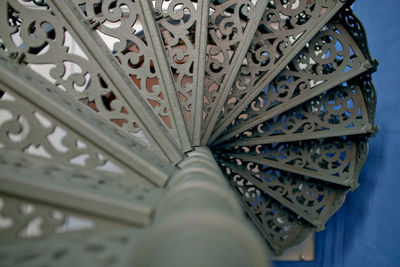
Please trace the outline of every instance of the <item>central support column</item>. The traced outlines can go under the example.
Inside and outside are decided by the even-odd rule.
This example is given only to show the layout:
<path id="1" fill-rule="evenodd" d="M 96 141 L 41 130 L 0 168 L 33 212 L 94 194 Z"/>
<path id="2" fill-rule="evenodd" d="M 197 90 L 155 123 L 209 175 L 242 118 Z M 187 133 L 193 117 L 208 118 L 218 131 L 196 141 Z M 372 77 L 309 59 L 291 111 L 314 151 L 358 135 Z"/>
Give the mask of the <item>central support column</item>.
<path id="1" fill-rule="evenodd" d="M 167 192 L 157 209 L 154 220 L 154 225 L 145 238 L 135 256 L 135 266 L 169 266 L 173 267 L 186 266 L 239 266 L 269 266 L 268 250 L 258 234 L 253 229 L 245 218 L 244 213 L 238 201 L 233 193 L 216 163 L 211 153 L 207 147 L 197 147 L 194 152 L 189 152 L 187 158 L 179 164 L 180 170 L 173 175 L 167 186 Z"/>

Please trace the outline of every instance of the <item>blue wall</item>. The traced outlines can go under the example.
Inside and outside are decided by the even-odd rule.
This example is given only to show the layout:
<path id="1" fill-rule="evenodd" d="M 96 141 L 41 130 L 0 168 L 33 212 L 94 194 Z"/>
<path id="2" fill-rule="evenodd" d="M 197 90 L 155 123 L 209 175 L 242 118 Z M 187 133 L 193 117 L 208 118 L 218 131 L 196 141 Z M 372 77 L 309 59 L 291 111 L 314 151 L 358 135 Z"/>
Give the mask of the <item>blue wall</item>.
<path id="1" fill-rule="evenodd" d="M 338 213 L 329 221 L 325 232 L 317 233 L 316 243 L 316 258 L 314 262 L 277 262 L 274 266 L 281 267 L 287 266 L 300 267 L 328 266 L 363 267 L 376 266 L 380 267 L 389 266 L 400 266 L 400 142 L 400 0 L 357 0 L 353 6 L 354 12 L 360 19 L 365 27 L 372 56 L 379 61 L 378 71 L 372 75 L 378 94 L 378 100 L 376 122 L 380 129 L 377 137 L 370 139 L 370 154 L 365 166 L 359 178 L 360 186 L 355 192 L 349 194 L 344 205 Z"/>

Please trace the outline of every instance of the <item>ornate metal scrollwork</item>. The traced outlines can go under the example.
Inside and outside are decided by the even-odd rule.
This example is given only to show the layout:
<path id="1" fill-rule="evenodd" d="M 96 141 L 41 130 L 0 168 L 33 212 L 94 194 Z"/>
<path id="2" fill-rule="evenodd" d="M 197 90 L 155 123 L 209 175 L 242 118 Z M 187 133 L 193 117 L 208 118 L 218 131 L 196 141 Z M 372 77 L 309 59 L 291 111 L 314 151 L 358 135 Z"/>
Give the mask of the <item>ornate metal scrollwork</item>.
<path id="1" fill-rule="evenodd" d="M 323 23 L 329 20 L 342 4 L 336 1 L 303 1 L 295 2 L 278 0 L 269 2 L 242 65 L 234 83 L 231 85 L 229 94 L 226 99 L 224 107 L 221 111 L 214 132 L 211 137 L 213 141 L 222 131 L 228 125 L 228 121 L 232 121 L 235 117 L 239 115 L 239 111 L 245 108 L 279 72 L 288 63 L 289 59 L 295 55 L 309 39 L 312 36 L 316 34 L 316 29 L 322 28 Z"/>
<path id="2" fill-rule="evenodd" d="M 67 29 L 65 24 L 60 23 L 61 18 L 49 10 L 43 7 L 38 8 L 31 4 L 12 0 L 2 2 L 1 10 L 5 13 L 0 24 L 0 38 L 6 53 L 11 57 L 30 67 L 38 73 L 74 98 L 86 104 L 101 117 L 109 120 L 129 134 L 140 137 L 140 143 L 149 144 L 151 150 L 159 152 L 157 145 L 147 127 L 143 127 L 126 99 L 110 80 L 99 65 L 93 64 L 95 60 L 76 37 L 73 31 Z"/>
<path id="3" fill-rule="evenodd" d="M 200 143 L 200 137 L 202 117 L 202 101 L 198 101 L 203 97 L 204 79 L 205 73 L 201 71 L 205 68 L 205 58 L 207 39 L 207 32 L 209 5 L 209 1 L 202 1 L 195 3 L 188 0 L 168 1 L 170 0 L 156 0 L 154 10 L 158 23 L 159 23 L 169 65 L 173 74 L 174 80 L 181 106 L 192 141 L 193 145 L 198 146 Z"/>
<path id="4" fill-rule="evenodd" d="M 0 210 L 0 217 L 3 224 L 0 230 L 1 237 L 0 246 L 5 244 L 16 243 L 23 241 L 43 239 L 58 235 L 64 235 L 79 231 L 94 231 L 112 229 L 116 227 L 127 227 L 121 224 L 94 217 L 84 213 L 78 213 L 58 207 L 47 205 L 29 200 L 0 194 L 0 200 L 2 207 Z"/>
<path id="5" fill-rule="evenodd" d="M 283 204 L 289 209 L 299 215 L 320 230 L 324 228 L 324 224 L 329 218 L 341 206 L 337 203 L 343 204 L 345 198 L 347 189 L 327 183 L 322 182 L 318 182 L 309 177 L 306 177 L 277 169 L 271 168 L 267 166 L 239 160 L 241 165 L 235 164 L 235 162 L 229 163 L 221 159 L 221 163 L 225 165 L 235 172 L 237 176 L 239 176 L 247 181 L 246 184 L 251 184 L 263 191 L 271 197 Z"/>
<path id="6" fill-rule="evenodd" d="M 313 229 L 309 227 L 308 223 L 297 217 L 296 214 L 292 213 L 268 195 L 258 188 L 252 183 L 247 180 L 228 167 L 222 162 L 220 163 L 223 170 L 224 168 L 231 184 L 234 188 L 236 193 L 242 201 L 245 211 L 270 245 L 277 253 L 281 252 L 284 248 L 300 243 Z"/>
<path id="7" fill-rule="evenodd" d="M 2 149 L 25 152 L 29 154 L 43 157 L 67 164 L 73 164 L 87 168 L 93 169 L 100 168 L 104 169 L 106 164 L 111 164 L 116 167 L 108 169 L 118 173 L 124 173 L 124 167 L 119 166 L 114 162 L 106 157 L 101 151 L 86 140 L 82 140 L 78 135 L 66 127 L 59 126 L 53 118 L 43 113 L 28 102 L 5 90 L 0 101 L 0 109 L 2 112 L 4 120 L 1 125 L 0 132 L 0 137 Z"/>
<path id="8" fill-rule="evenodd" d="M 231 75 L 236 73 L 242 63 L 243 57 L 250 44 L 250 37 L 255 31 L 267 4 L 265 1 L 256 1 L 255 5 L 252 1 L 236 1 L 233 0 L 221 2 L 217 1 L 212 1 L 210 7 L 212 13 L 209 19 L 209 34 L 207 50 L 206 73 L 203 108 L 204 106 L 203 141 L 203 145 L 210 135 L 226 97 L 227 92 L 226 89 L 231 87 L 235 76 Z"/>
<path id="9" fill-rule="evenodd" d="M 359 134 L 372 133 L 377 130 L 373 120 L 374 116 L 375 98 L 368 96 L 375 90 L 371 82 L 371 78 L 369 74 L 364 74 L 354 79 L 348 81 L 305 102 L 300 105 L 258 125 L 255 127 L 241 133 L 233 139 L 224 142 L 224 146 L 233 146 L 242 144 L 253 145 L 251 144 L 271 143 L 295 140 L 319 138 L 352 134 Z"/>
<path id="10" fill-rule="evenodd" d="M 79 46 L 68 31 L 60 24 L 57 17 L 49 10 L 38 9 L 31 6 L 23 5 L 17 1 L 10 0 L 3 2 L 2 12 L 8 12 L 3 17 L 3 23 L 1 23 L 1 39 L 5 46 L 7 53 L 15 57 L 23 57 L 23 62 L 27 64 L 46 78 L 55 83 L 59 88 L 83 102 L 87 104 L 104 117 L 108 118 L 116 124 L 127 129 L 129 131 L 138 132 L 137 124 L 128 114 L 126 107 L 122 102 L 121 96 L 117 98 L 115 90 L 100 71 L 94 67 L 87 55 Z M 11 19 L 15 20 L 15 23 L 10 24 L 6 22 Z M 40 68 L 40 66 L 45 66 L 45 68 Z M 70 50 L 78 51 L 79 53 Z"/>
<path id="11" fill-rule="evenodd" d="M 86 1 L 80 0 L 74 0 L 74 4 L 78 6 L 82 11 L 82 16 L 93 25 L 96 33 L 101 37 L 109 49 L 121 65 L 122 69 L 132 80 L 136 86 L 135 88 L 141 95 L 153 112 L 165 126 L 168 131 L 178 144 L 182 146 L 185 151 L 190 144 L 187 129 L 179 126 L 184 125 L 183 116 L 180 108 L 179 103 L 168 64 L 164 55 L 164 49 L 161 45 L 161 39 L 158 34 L 154 34 L 150 31 L 158 30 L 154 22 L 150 22 L 149 13 L 145 6 L 145 2 L 137 1 L 108 1 L 102 2 L 91 0 Z M 154 50 L 158 52 L 158 55 L 154 54 Z M 153 28 L 148 24 L 152 24 Z"/>
<path id="12" fill-rule="evenodd" d="M 32 0 L 5 0 L 0 3 L 0 97 L 0 236 L 0 265 L 51 265 L 56 260 L 61 264 L 78 261 L 82 255 L 93 255 L 78 265 L 148 266 L 151 262 L 166 265 L 176 261 L 169 248 L 186 247 L 187 233 L 193 234 L 194 254 L 205 250 L 207 255 L 198 257 L 232 266 L 219 259 L 215 249 L 220 247 L 233 263 L 252 266 L 266 263 L 265 248 L 246 224 L 245 212 L 273 251 L 279 254 L 289 247 L 301 243 L 311 232 L 323 230 L 328 220 L 343 204 L 347 194 L 358 187 L 358 177 L 368 154 L 368 139 L 378 131 L 374 119 L 377 99 L 371 73 L 376 70 L 377 62 L 369 53 L 364 29 L 349 7 L 352 1 L 332 0 L 152 0 Z M 86 229 L 74 229 L 74 217 L 87 222 Z M 218 233 L 214 243 L 204 247 L 212 233 Z M 232 250 L 247 252 L 233 256 Z M 162 257 L 148 257 L 156 252 Z M 231 194 L 228 184 L 237 195 Z"/>
<path id="13" fill-rule="evenodd" d="M 2 221 L 9 221 L 4 229 L 13 240 L 19 238 L 18 231 L 22 231 L 28 221 L 35 220 L 45 221 L 33 227 L 39 228 L 42 224 L 49 224 L 50 229 L 45 235 L 58 234 L 55 228 L 65 224 L 65 216 L 50 217 L 48 223 L 45 222 L 46 218 L 36 219 L 38 217 L 44 217 L 46 212 L 49 216 L 56 210 L 86 219 L 100 226 L 112 225 L 141 226 L 148 224 L 153 209 L 152 207 L 160 198 L 162 190 L 135 181 L 130 177 L 119 176 L 100 171 L 90 171 L 76 168 L 50 160 L 44 160 L 13 152 L 0 151 L 0 165 L 2 169 L 0 176 L 2 187 L 1 197 L 4 201 L 2 212 Z M 34 206 L 32 211 L 37 210 L 40 214 L 29 212 L 25 213 L 16 209 L 19 204 L 21 198 L 22 203 L 29 203 Z M 94 209 L 100 202 L 102 209 Z M 8 229 L 14 229 L 12 233 L 8 233 Z M 19 213 L 22 221 L 18 221 Z M 35 236 L 41 236 L 39 231 Z M 61 231 L 65 232 L 68 228 Z"/>
<path id="14" fill-rule="evenodd" d="M 342 25 L 342 22 L 335 17 L 331 22 L 324 26 L 321 30 L 303 49 L 300 53 L 296 55 L 283 71 L 279 74 L 271 81 L 266 90 L 261 92 L 235 120 L 220 135 L 219 140 L 226 140 L 234 135 L 257 125 L 313 97 L 320 94 L 345 80 L 350 79 L 368 70 L 371 66 L 368 59 L 358 47 L 358 45 Z"/>
<path id="15" fill-rule="evenodd" d="M 367 149 L 363 149 L 366 137 L 358 137 L 344 136 L 342 137 L 337 137 L 280 143 L 266 144 L 261 144 L 254 146 L 239 146 L 224 150 L 218 153 L 241 160 L 252 162 L 295 173 L 308 176 L 325 181 L 337 184 L 353 187 L 357 187 L 358 172 L 355 171 L 360 163 L 356 159 L 361 157 L 366 159 Z"/>

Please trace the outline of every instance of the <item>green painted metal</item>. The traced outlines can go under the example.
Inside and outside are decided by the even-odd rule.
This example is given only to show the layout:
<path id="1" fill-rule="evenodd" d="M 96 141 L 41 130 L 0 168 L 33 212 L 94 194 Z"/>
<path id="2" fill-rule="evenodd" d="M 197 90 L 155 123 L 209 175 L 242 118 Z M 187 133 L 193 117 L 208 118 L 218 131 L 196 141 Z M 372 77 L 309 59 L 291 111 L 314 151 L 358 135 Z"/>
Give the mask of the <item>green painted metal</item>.
<path id="1" fill-rule="evenodd" d="M 0 243 L 0 253 L 9 246 L 15 246 L 20 258 L 24 258 L 27 252 L 24 248 L 25 244 L 30 243 L 37 247 L 43 240 L 60 237 L 65 237 L 76 234 L 79 235 L 92 235 L 104 231 L 109 231 L 114 229 L 118 229 L 122 230 L 127 229 L 136 229 L 132 223 L 119 222 L 105 217 L 98 214 L 89 213 L 85 210 L 79 211 L 72 209 L 65 208 L 64 206 L 39 202 L 23 197 L 5 194 L 1 192 L 0 195 L 2 226 L 0 233 L 1 238 Z M 2 255 L 1 260 L 7 259 Z M 32 264 L 28 259 L 27 265 Z"/>
<path id="2" fill-rule="evenodd" d="M 293 140 L 303 140 L 336 136 L 363 134 L 374 134 L 377 130 L 374 120 L 376 97 L 374 93 L 375 89 L 372 83 L 370 73 L 359 76 L 343 85 L 338 86 L 317 96 L 288 111 L 282 113 L 272 119 L 266 121 L 247 131 L 242 132 L 236 138 L 218 145 L 220 147 L 231 147 L 243 145 L 254 145 L 261 144 L 285 142 Z M 219 138 L 220 142 L 229 136 Z"/>
<path id="3" fill-rule="evenodd" d="M 374 61 L 360 49 L 357 41 L 350 35 L 359 36 L 361 29 L 355 33 L 347 30 L 346 24 L 353 17 L 344 9 L 326 25 L 320 31 L 287 66 L 268 86 L 268 93 L 261 92 L 239 117 L 244 119 L 235 121 L 222 135 L 218 142 L 227 140 L 237 134 L 255 126 L 280 114 L 291 108 L 296 106 L 315 96 L 319 95 L 335 86 L 344 84 L 350 79 L 373 68 Z M 215 136 L 219 133 L 217 129 Z M 348 15 L 339 15 L 343 13 Z"/>
<path id="4" fill-rule="evenodd" d="M 107 57 L 104 49 L 98 47 L 94 55 L 87 48 L 84 43 L 88 38 L 83 39 L 73 31 L 64 27 L 68 27 L 62 17 L 55 15 L 46 8 L 47 5 L 38 7 L 32 3 L 27 2 L 23 5 L 17 1 L 1 1 L 1 9 L 3 13 L 1 27 L 1 39 L 9 55 L 13 58 L 23 62 L 60 88 L 78 100 L 87 104 L 100 116 L 111 121 L 129 134 L 139 136 L 145 136 L 146 140 L 141 142 L 149 145 L 149 149 L 158 152 L 163 151 L 173 163 L 182 159 L 175 145 L 167 136 L 157 136 L 155 129 L 162 127 L 156 120 L 142 120 L 151 116 L 151 111 L 142 105 L 143 101 L 129 89 L 131 85 L 127 84 L 117 78 L 118 73 L 105 71 L 104 66 L 114 70 L 116 64 L 109 66 Z M 31 39 L 28 34 L 21 34 L 20 29 L 28 29 L 36 25 L 43 25 L 37 29 L 43 32 Z M 158 140 L 163 140 L 161 149 L 158 144 Z M 18 36 L 15 40 L 11 36 Z M 102 62 L 96 65 L 95 62 Z M 112 79 L 108 78 L 111 74 Z"/>
<path id="5" fill-rule="evenodd" d="M 226 169 L 226 174 L 233 188 L 235 188 L 235 192 L 242 202 L 242 206 L 254 224 L 268 243 L 271 249 L 277 254 L 279 254 L 288 247 L 301 243 L 311 232 L 317 230 L 305 221 L 295 213 L 290 212 L 285 206 L 276 201 L 253 184 L 242 178 L 233 171 L 229 169 Z M 223 164 L 220 163 L 223 168 L 226 168 Z"/>
<path id="6" fill-rule="evenodd" d="M 176 1 L 172 2 L 163 0 L 156 0 L 154 9 L 156 20 L 159 24 L 162 37 L 165 45 L 167 58 L 173 75 L 178 96 L 192 142 L 193 146 L 200 146 L 202 119 L 204 82 L 205 72 L 203 71 L 205 67 L 208 27 L 209 1 L 199 1 L 196 3 L 189 1 Z"/>
<path id="7" fill-rule="evenodd" d="M 257 176 L 257 173 L 248 172 L 245 167 L 235 165 L 223 160 L 220 161 L 235 173 L 239 175 L 262 190 L 272 198 L 283 204 L 289 209 L 295 212 L 319 230 L 323 230 L 326 221 L 339 209 L 345 198 L 347 188 L 335 187 L 330 187 L 322 182 L 314 181 L 310 181 L 293 173 L 282 171 L 276 171 L 269 169 L 262 175 Z M 321 198 L 319 202 L 315 203 L 317 198 Z M 281 179 L 275 179 L 278 174 Z M 269 180 L 272 182 L 265 182 Z M 284 187 L 286 190 L 282 191 Z"/>
<path id="8" fill-rule="evenodd" d="M 147 225 L 151 222 L 154 209 L 162 194 L 162 189 L 147 186 L 135 181 L 132 177 L 120 177 L 116 175 L 108 175 L 103 172 L 74 168 L 67 165 L 56 163 L 52 160 L 46 160 L 36 157 L 30 157 L 26 154 L 7 151 L 2 151 L 0 155 L 1 165 L 1 171 L 0 181 L 2 185 L 0 192 L 37 202 L 78 211 L 83 214 L 88 214 L 120 223 L 140 226 Z"/>
<path id="9" fill-rule="evenodd" d="M 365 33 L 361 24 L 351 11 L 351 1 L 327 0 L 240 0 L 218 1 L 116 0 L 30 1 L 0 0 L 0 136 L 0 266 L 80 265 L 94 266 L 188 266 L 256 266 L 267 266 L 269 256 L 265 243 L 277 254 L 301 242 L 312 232 L 323 230 L 327 221 L 342 205 L 347 194 L 358 187 L 358 176 L 368 154 L 368 138 L 378 132 L 374 119 L 377 98 L 371 75 L 378 63 L 369 54 Z M 244 212 L 258 231 L 248 226 Z"/>
<path id="10" fill-rule="evenodd" d="M 208 148 L 199 148 L 194 155 L 188 154 L 188 160 L 181 163 L 182 168 L 171 176 L 171 184 L 166 191 L 150 189 L 140 186 L 134 190 L 128 191 L 129 183 L 123 184 L 115 178 L 110 178 L 101 174 L 74 170 L 69 167 L 26 157 L 20 154 L 10 155 L 0 154 L 1 167 L 5 169 L 0 178 L 2 183 L 7 185 L 0 190 L 25 198 L 57 207 L 64 207 L 103 218 L 140 226 L 149 223 L 149 215 L 156 209 L 152 226 L 142 229 L 133 228 L 123 231 L 107 230 L 103 229 L 104 233 L 97 232 L 90 235 L 86 233 L 78 237 L 72 233 L 67 236 L 56 236 L 45 241 L 37 240 L 17 245 L 0 245 L 0 254 L 8 254 L 0 259 L 2 266 L 20 265 L 20 259 L 27 250 L 33 255 L 29 264 L 55 264 L 63 266 L 74 261 L 80 265 L 91 255 L 87 255 L 90 247 L 97 248 L 99 252 L 114 253 L 112 265 L 121 261 L 122 266 L 187 266 L 188 260 L 193 261 L 193 266 L 267 266 L 268 258 L 267 250 L 261 239 L 245 220 L 239 203 L 230 190 L 227 183 L 221 183 L 224 178 Z M 65 221 L 60 215 L 61 219 L 48 222 L 42 229 L 48 231 L 47 236 Z M 218 173 L 218 179 L 208 177 L 207 171 L 210 166 Z M 57 246 L 62 253 L 54 252 L 49 246 Z M 54 254 L 61 254 L 57 262 L 49 255 Z M 192 161 L 197 157 L 202 157 L 206 162 Z M 88 267 L 94 264 L 104 256 L 92 260 Z M 9 207 L 8 198 L 0 194 L 6 201 L 2 203 Z M 120 248 L 122 244 L 130 248 L 130 252 Z M 2 216 L 11 216 L 7 212 L 2 212 Z M 12 183 L 23 185 L 13 187 Z M 242 250 L 243 254 L 234 253 Z M 8 242 L 13 240 L 9 237 Z"/>
<path id="11" fill-rule="evenodd" d="M 112 12 L 108 3 L 98 4 L 92 1 L 55 1 L 49 1 L 49 5 L 60 14 L 82 40 L 93 55 L 97 56 L 100 63 L 104 65 L 103 54 L 108 55 L 109 67 L 120 71 L 115 71 L 115 78 L 121 81 L 121 86 L 129 89 L 129 94 L 135 93 L 135 101 L 143 105 L 145 103 L 164 126 L 180 149 L 186 151 L 191 149 L 190 141 L 179 104 L 171 73 L 165 55 L 160 34 L 152 16 L 153 12 L 148 1 L 138 1 L 118 7 L 118 13 Z M 108 36 L 121 40 L 112 47 L 107 46 L 101 36 Z M 112 22 L 118 20 L 121 25 L 115 28 L 104 25 L 105 21 Z M 92 43 L 100 44 L 104 51 L 92 51 L 99 48 Z M 160 127 L 151 127 L 151 133 L 156 132 Z M 136 23 L 140 23 L 141 30 L 137 29 Z M 137 103 L 132 101 L 136 108 Z M 111 54 L 115 49 L 115 55 Z M 85 23 L 89 23 L 89 28 Z M 145 37 L 145 41 L 140 40 Z M 160 146 L 164 145 L 163 141 Z"/>
<path id="12" fill-rule="evenodd" d="M 126 170 L 126 175 L 132 174 L 141 176 L 149 181 L 158 185 L 165 184 L 174 167 L 158 160 L 155 156 L 148 153 L 145 147 L 126 134 L 111 126 L 105 120 L 93 115 L 87 106 L 71 99 L 63 92 L 27 68 L 20 67 L 9 59 L 1 58 L 0 62 L 1 66 L 0 75 L 2 89 L 11 95 L 11 100 L 1 100 L 1 107 L 12 114 L 10 125 L 3 125 L 2 129 L 3 135 L 3 146 L 7 149 L 24 151 L 29 145 L 38 146 L 42 145 L 54 160 L 62 160 L 69 163 L 75 158 L 81 155 L 89 155 L 89 160 L 85 159 L 85 164 L 91 166 L 104 165 L 108 161 L 118 165 L 122 170 Z M 57 127 L 66 133 L 66 138 L 60 138 L 61 147 L 57 149 L 55 145 L 50 143 L 49 135 L 57 130 Z M 10 132 L 16 135 L 20 133 L 27 139 L 16 142 L 11 139 Z M 24 128 L 24 123 L 29 125 Z"/>
<path id="13" fill-rule="evenodd" d="M 55 237 L 40 241 L 25 242 L 21 244 L 9 244 L 0 248 L 1 253 L 0 262 L 1 266 L 40 266 L 47 265 L 67 267 L 72 265 L 97 266 L 132 266 L 132 254 L 134 251 L 134 246 L 137 239 L 140 235 L 140 231 L 130 229 L 126 230 L 122 229 L 112 231 L 112 230 L 96 233 L 79 233 L 66 236 Z"/>
<path id="14" fill-rule="evenodd" d="M 327 21 L 342 8 L 346 1 L 328 0 L 326 1 L 300 1 L 296 7 L 288 2 L 284 6 L 281 1 L 273 1 L 267 9 L 253 40 L 249 50 L 246 56 L 247 62 L 241 69 L 234 86 L 228 88 L 232 88 L 229 99 L 226 99 L 224 108 L 220 115 L 219 120 L 208 142 L 212 142 L 228 126 L 230 122 L 234 121 L 240 114 L 264 89 L 295 56 L 306 44 L 313 37 L 314 37 Z"/>
<path id="15" fill-rule="evenodd" d="M 256 168 L 255 164 L 272 167 L 278 169 L 311 177 L 332 183 L 347 186 L 355 189 L 358 185 L 357 181 L 360 169 L 368 155 L 367 136 L 343 136 L 323 139 L 319 139 L 303 141 L 296 141 L 284 143 L 259 145 L 255 146 L 244 146 L 217 152 L 223 156 L 228 157 L 249 162 L 249 168 Z"/>
<path id="16" fill-rule="evenodd" d="M 237 3 L 237 1 L 213 1 L 210 7 L 212 11 L 209 21 L 209 30 L 210 38 L 208 42 L 210 46 L 208 49 L 206 67 L 206 83 L 204 95 L 207 100 L 204 104 L 204 108 L 205 116 L 203 124 L 202 144 L 207 144 L 210 135 L 213 129 L 219 114 L 234 82 L 235 76 L 242 64 L 243 60 L 251 42 L 251 38 L 255 33 L 268 3 L 267 1 L 257 0 L 255 4 L 249 0 L 242 3 Z M 226 30 L 226 24 L 233 24 L 232 29 Z"/>

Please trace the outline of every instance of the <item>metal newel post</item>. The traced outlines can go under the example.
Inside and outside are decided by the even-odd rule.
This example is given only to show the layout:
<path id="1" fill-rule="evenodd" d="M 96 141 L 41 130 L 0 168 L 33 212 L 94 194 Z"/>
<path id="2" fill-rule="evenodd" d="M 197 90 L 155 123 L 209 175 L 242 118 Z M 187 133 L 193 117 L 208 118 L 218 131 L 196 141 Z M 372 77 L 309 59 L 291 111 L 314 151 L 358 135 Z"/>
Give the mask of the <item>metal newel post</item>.
<path id="1" fill-rule="evenodd" d="M 244 217 L 243 211 L 234 194 L 230 190 L 209 149 L 205 147 L 198 147 L 195 151 L 188 153 L 188 158 L 179 165 L 180 169 L 172 177 L 168 185 L 168 192 L 157 209 L 153 226 L 145 237 L 134 257 L 136 266 L 169 266 L 173 267 L 186 266 L 269 266 L 268 250 L 258 234 L 254 232 Z"/>

